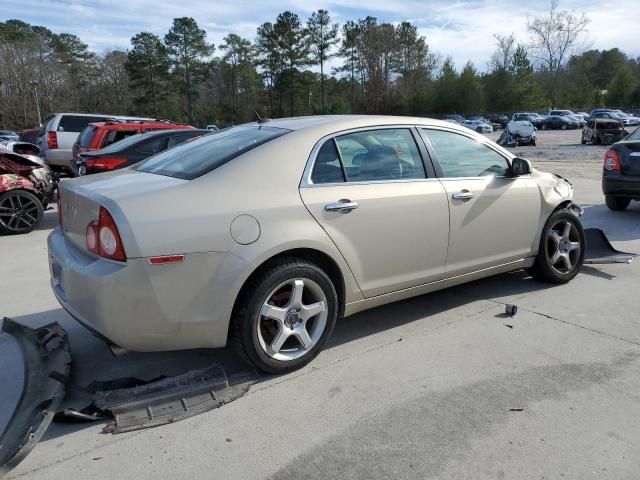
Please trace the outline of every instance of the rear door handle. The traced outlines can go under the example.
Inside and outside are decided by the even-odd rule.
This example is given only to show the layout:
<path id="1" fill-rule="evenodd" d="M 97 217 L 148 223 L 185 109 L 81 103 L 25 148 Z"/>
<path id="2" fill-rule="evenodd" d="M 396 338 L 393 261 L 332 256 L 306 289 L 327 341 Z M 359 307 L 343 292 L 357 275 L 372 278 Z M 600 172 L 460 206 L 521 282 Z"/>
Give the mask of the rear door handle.
<path id="1" fill-rule="evenodd" d="M 328 212 L 338 212 L 342 214 L 346 214 L 355 209 L 359 207 L 357 202 L 353 202 L 348 199 L 342 199 L 335 203 L 326 204 L 323 209 Z"/>
<path id="2" fill-rule="evenodd" d="M 473 193 L 467 190 L 461 190 L 463 191 L 456 192 L 452 194 L 452 199 L 457 200 L 462 200 L 464 201 L 469 200 L 474 197 Z"/>

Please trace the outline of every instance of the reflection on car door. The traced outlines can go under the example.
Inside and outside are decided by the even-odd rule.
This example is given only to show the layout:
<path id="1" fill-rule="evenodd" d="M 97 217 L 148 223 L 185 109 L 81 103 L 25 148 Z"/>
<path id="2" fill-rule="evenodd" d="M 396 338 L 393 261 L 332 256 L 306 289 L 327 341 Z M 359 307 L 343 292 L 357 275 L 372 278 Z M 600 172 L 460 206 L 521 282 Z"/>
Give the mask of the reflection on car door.
<path id="1" fill-rule="evenodd" d="M 541 211 L 541 200 L 537 184 L 530 176 L 508 177 L 509 162 L 504 156 L 488 146 L 481 140 L 456 132 L 434 129 L 420 129 L 435 157 L 443 185 L 446 191 L 450 209 L 450 237 L 446 268 L 446 277 L 458 275 L 532 256 L 537 242 L 535 238 Z"/>
<path id="2" fill-rule="evenodd" d="M 389 128 L 354 132 L 326 140 L 318 150 L 312 170 L 307 171 L 300 190 L 302 199 L 311 213 L 331 238 L 349 265 L 365 297 L 371 297 L 438 280 L 444 277 L 449 225 L 447 198 L 442 184 L 435 178 L 426 178 L 423 162 L 412 132 L 409 128 Z"/>

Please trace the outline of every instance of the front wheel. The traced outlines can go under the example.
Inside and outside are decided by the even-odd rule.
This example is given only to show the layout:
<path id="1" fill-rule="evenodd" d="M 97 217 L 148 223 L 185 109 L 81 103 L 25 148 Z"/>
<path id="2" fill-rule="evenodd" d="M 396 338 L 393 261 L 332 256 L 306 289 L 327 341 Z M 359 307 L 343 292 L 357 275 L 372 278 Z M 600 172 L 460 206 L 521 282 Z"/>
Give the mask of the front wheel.
<path id="1" fill-rule="evenodd" d="M 16 190 L 8 190 L 0 195 L 0 233 L 9 234 L 23 234 L 31 232 L 40 222 L 43 218 L 44 212 L 43 206 L 41 200 L 34 194 L 25 190 Z"/>
<path id="2" fill-rule="evenodd" d="M 563 130 L 567 130 L 567 126 L 566 124 L 562 124 L 561 129 Z"/>
<path id="3" fill-rule="evenodd" d="M 542 130 L 546 130 L 547 129 L 547 125 L 545 124 L 544 124 L 540 127 Z"/>
<path id="4" fill-rule="evenodd" d="M 566 209 L 554 211 L 546 222 L 542 232 L 539 249 L 533 266 L 529 271 L 534 279 L 546 282 L 560 284 L 566 283 L 573 279 L 579 272 L 583 264 L 586 245 L 584 231 L 578 216 Z"/>
<path id="5" fill-rule="evenodd" d="M 257 368 L 268 373 L 281 374 L 300 368 L 312 360 L 320 351 L 333 330 L 338 315 L 338 297 L 333 283 L 324 271 L 315 265 L 301 259 L 289 258 L 260 274 L 244 288 L 238 300 L 233 320 L 233 336 L 236 349 L 241 356 Z"/>
<path id="6" fill-rule="evenodd" d="M 608 208 L 615 211 L 622 211 L 626 209 L 629 205 L 631 201 L 629 198 L 619 197 L 609 195 L 605 195 L 605 202 Z"/>

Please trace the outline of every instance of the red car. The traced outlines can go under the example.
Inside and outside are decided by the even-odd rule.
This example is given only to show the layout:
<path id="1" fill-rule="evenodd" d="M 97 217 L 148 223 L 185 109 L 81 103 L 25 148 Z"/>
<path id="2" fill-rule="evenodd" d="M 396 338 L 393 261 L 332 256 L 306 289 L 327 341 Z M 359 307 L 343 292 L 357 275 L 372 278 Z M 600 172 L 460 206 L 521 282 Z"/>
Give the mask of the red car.
<path id="1" fill-rule="evenodd" d="M 151 131 L 169 129 L 190 129 L 195 128 L 187 124 L 176 123 L 169 121 L 121 121 L 113 120 L 115 121 L 99 122 L 90 123 L 82 130 L 72 148 L 73 155 L 72 163 L 79 159 L 80 154 L 99 150 L 103 148 L 130 136 Z"/>
<path id="2" fill-rule="evenodd" d="M 13 152 L 4 148 L 0 148 L 0 234 L 17 234 L 28 233 L 39 224 L 43 217 L 56 185 L 55 178 L 50 169 L 39 157 L 32 155 L 25 155 Z"/>

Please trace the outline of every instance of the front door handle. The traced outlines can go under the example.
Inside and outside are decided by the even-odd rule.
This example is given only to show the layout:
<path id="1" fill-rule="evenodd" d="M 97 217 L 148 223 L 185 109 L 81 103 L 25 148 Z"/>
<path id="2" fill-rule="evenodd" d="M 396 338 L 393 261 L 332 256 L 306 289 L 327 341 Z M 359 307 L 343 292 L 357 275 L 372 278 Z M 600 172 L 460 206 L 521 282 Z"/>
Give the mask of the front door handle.
<path id="1" fill-rule="evenodd" d="M 353 202 L 348 199 L 342 199 L 335 203 L 325 204 L 324 210 L 328 212 L 338 212 L 342 214 L 346 214 L 355 209 L 359 207 L 357 202 Z"/>
<path id="2" fill-rule="evenodd" d="M 453 193 L 452 195 L 452 199 L 457 200 L 467 201 L 473 198 L 474 194 L 466 189 L 461 191 Z"/>

